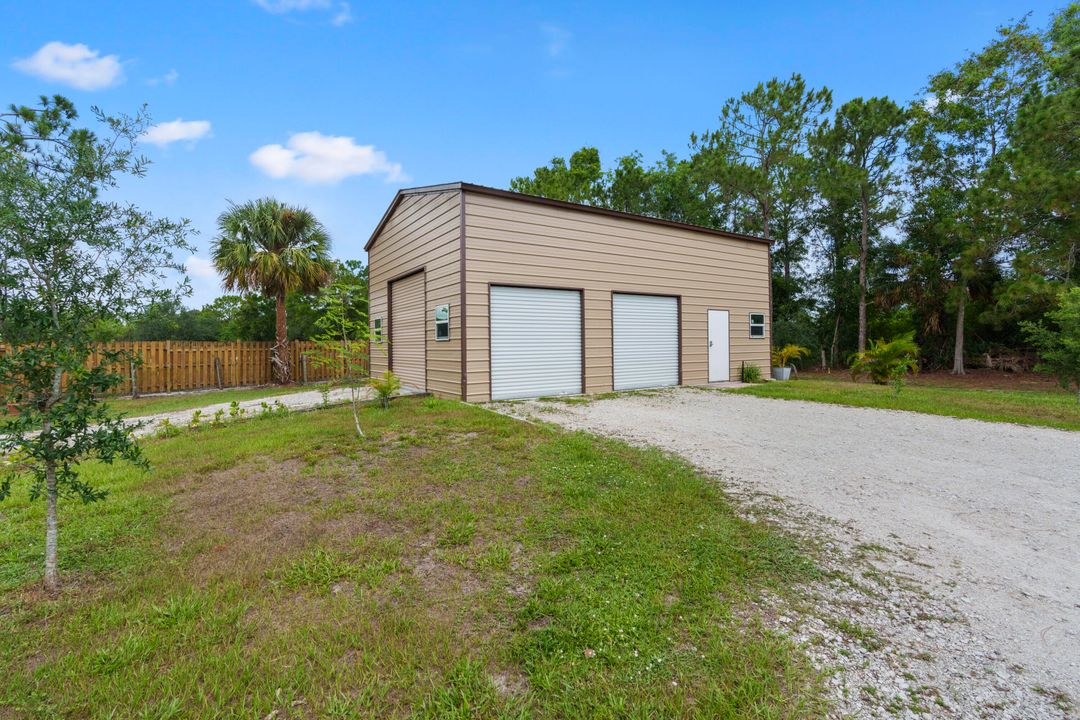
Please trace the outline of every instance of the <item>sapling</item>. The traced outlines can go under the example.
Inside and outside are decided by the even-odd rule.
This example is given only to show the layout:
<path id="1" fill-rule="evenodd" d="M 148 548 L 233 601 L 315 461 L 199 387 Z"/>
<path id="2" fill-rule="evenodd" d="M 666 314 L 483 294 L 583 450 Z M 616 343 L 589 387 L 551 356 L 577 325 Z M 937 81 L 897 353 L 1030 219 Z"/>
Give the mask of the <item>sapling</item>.
<path id="1" fill-rule="evenodd" d="M 59 499 L 76 497 L 86 504 L 104 499 L 107 492 L 90 484 L 80 473 L 81 464 L 92 457 L 108 464 L 120 459 L 144 467 L 148 465 L 129 427 L 104 401 L 125 379 L 114 368 L 130 369 L 131 356 L 122 352 L 94 352 L 102 323 L 124 323 L 153 303 L 175 298 L 172 278 L 186 278 L 176 254 L 190 254 L 187 223 L 157 218 L 122 199 L 118 190 L 124 176 L 142 177 L 148 162 L 136 153 L 136 141 L 151 126 L 147 114 L 109 116 L 94 108 L 94 128 L 78 128 L 78 114 L 70 100 L 57 96 L 32 107 L 14 107 L 0 114 L 0 342 L 9 348 L 0 358 L 0 406 L 8 408 L 8 416 L 0 421 L 0 454 L 17 452 L 23 459 L 16 470 L 0 470 L 0 501 L 9 495 L 16 476 L 28 478 L 30 498 L 45 500 L 44 584 L 49 591 L 58 590 Z"/>

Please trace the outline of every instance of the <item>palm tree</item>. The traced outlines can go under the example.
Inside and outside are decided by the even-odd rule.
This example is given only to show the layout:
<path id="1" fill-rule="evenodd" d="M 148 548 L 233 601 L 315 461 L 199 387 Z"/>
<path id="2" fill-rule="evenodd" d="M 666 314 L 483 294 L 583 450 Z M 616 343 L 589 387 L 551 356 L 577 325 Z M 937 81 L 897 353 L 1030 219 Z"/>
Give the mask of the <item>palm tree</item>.
<path id="1" fill-rule="evenodd" d="M 314 293 L 330 282 L 333 264 L 329 256 L 330 240 L 328 233 L 311 212 L 304 208 L 292 207 L 269 197 L 237 205 L 233 204 L 218 217 L 219 236 L 213 240 L 212 253 L 215 268 L 223 277 L 223 285 L 228 291 L 257 292 L 276 299 L 276 338 L 273 350 L 272 363 L 275 380 L 279 383 L 290 382 L 291 372 L 288 345 L 285 297 L 290 292 Z"/>

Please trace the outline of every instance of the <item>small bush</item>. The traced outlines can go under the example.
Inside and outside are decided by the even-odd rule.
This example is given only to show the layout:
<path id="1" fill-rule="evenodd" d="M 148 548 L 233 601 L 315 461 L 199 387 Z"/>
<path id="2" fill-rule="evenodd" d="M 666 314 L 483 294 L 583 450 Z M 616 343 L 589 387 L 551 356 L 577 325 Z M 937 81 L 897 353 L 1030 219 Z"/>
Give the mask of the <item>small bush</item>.
<path id="1" fill-rule="evenodd" d="M 164 418 L 159 424 L 156 431 L 157 437 L 162 438 L 172 437 L 180 433 L 180 429 L 173 425 L 168 418 Z"/>
<path id="2" fill-rule="evenodd" d="M 746 383 L 760 383 L 762 380 L 761 370 L 759 366 L 755 365 L 747 365 L 743 364 L 741 371 L 741 382 Z"/>
<path id="3" fill-rule="evenodd" d="M 246 409 L 240 407 L 239 402 L 234 400 L 230 403 L 229 410 L 229 416 L 234 419 L 240 418 L 246 413 Z"/>
<path id="4" fill-rule="evenodd" d="M 892 384 L 896 393 L 901 391 L 906 374 L 918 372 L 919 347 L 914 341 L 914 334 L 908 334 L 887 342 L 883 339 L 876 340 L 869 349 L 854 356 L 851 365 L 852 378 L 856 380 L 868 375 L 872 382 L 879 385 Z"/>
<path id="5" fill-rule="evenodd" d="M 200 408 L 199 410 L 195 410 L 189 422 L 189 429 L 198 429 L 201 424 L 203 412 Z"/>
<path id="6" fill-rule="evenodd" d="M 375 392 L 381 406 L 385 409 L 389 408 L 390 398 L 401 388 L 401 382 L 399 378 L 389 370 L 388 370 L 381 375 L 370 379 L 369 383 Z"/>

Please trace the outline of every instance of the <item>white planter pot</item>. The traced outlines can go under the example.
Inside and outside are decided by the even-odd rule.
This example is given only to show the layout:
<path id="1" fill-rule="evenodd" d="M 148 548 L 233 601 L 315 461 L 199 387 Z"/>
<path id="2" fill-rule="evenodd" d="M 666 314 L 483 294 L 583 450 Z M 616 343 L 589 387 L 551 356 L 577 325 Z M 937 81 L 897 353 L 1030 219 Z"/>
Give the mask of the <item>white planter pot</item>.
<path id="1" fill-rule="evenodd" d="M 790 379 L 792 369 L 789 365 L 788 367 L 772 367 L 772 376 L 773 380 L 786 381 Z"/>

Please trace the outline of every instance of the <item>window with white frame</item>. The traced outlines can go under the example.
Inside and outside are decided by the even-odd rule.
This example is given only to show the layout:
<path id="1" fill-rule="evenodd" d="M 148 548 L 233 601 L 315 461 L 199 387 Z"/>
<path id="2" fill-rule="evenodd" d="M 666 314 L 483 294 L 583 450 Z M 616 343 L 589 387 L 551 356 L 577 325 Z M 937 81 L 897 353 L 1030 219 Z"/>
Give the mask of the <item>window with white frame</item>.
<path id="1" fill-rule="evenodd" d="M 383 322 L 381 317 L 377 317 L 373 319 L 372 330 L 373 337 L 376 342 L 381 343 L 383 340 L 383 328 L 382 326 Z"/>
<path id="2" fill-rule="evenodd" d="M 749 338 L 765 338 L 765 313 L 749 313 Z"/>
<path id="3" fill-rule="evenodd" d="M 436 306 L 434 310 L 435 332 L 435 341 L 446 341 L 450 339 L 450 306 L 446 304 Z"/>

